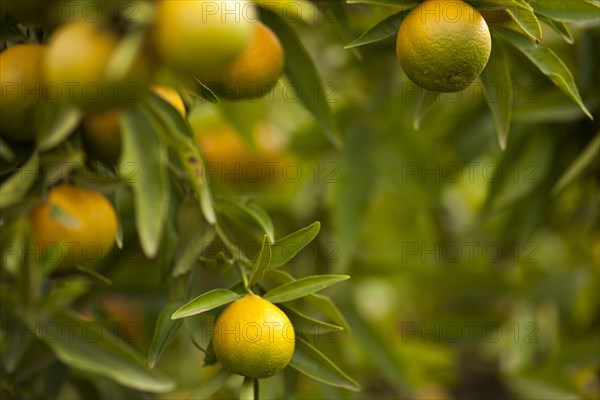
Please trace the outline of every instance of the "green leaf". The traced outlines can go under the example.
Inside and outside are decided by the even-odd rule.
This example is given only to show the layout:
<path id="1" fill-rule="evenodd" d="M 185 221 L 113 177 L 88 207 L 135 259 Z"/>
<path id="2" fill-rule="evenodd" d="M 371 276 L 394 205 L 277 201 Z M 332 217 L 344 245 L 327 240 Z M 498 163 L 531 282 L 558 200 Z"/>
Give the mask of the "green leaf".
<path id="1" fill-rule="evenodd" d="M 241 297 L 241 295 L 226 289 L 215 289 L 199 296 L 190 301 L 178 309 L 172 314 L 171 319 L 177 319 L 182 318 L 202 313 L 229 303 Z"/>
<path id="2" fill-rule="evenodd" d="M 563 62 L 551 49 L 540 46 L 532 42 L 525 36 L 507 28 L 501 27 L 495 27 L 494 32 L 519 50 L 534 63 L 539 70 L 543 73 L 558 87 L 577 103 L 582 111 L 591 119 L 594 119 L 586 107 L 581 98 L 573 77 L 569 69 Z"/>
<path id="3" fill-rule="evenodd" d="M 219 100 L 217 96 L 205 85 L 201 82 L 198 78 L 194 77 L 194 82 L 196 86 L 197 92 L 196 92 L 198 96 L 207 101 L 214 104 L 219 103 Z"/>
<path id="4" fill-rule="evenodd" d="M 214 209 L 212 197 L 208 184 L 204 163 L 199 151 L 192 139 L 194 135 L 191 127 L 172 106 L 158 95 L 151 93 L 147 99 L 149 105 L 165 129 L 168 134 L 168 142 L 170 146 L 174 147 L 181 162 L 184 166 L 187 172 L 188 181 L 199 200 L 205 218 L 213 226 L 216 222 L 216 215 Z"/>
<path id="5" fill-rule="evenodd" d="M 556 196 L 559 192 L 576 179 L 589 167 L 598 159 L 598 154 L 600 154 L 600 133 L 597 133 L 595 137 L 586 147 L 577 158 L 561 176 L 552 189 L 552 194 Z"/>
<path id="6" fill-rule="evenodd" d="M 565 23 L 560 21 L 556 21 L 544 16 L 540 16 L 539 19 L 554 30 L 557 33 L 569 44 L 574 44 L 574 38 L 568 27 Z"/>
<path id="7" fill-rule="evenodd" d="M 15 157 L 15 155 L 10 147 L 5 141 L 0 138 L 0 158 L 1 158 L 9 162 L 13 161 Z"/>
<path id="8" fill-rule="evenodd" d="M 585 22 L 590 22 L 597 21 L 600 10 L 597 4 L 590 1 L 582 0 L 556 1 L 539 1 L 532 1 L 531 5 L 535 12 L 535 13 L 549 18 L 558 21 L 570 23 Z"/>
<path id="9" fill-rule="evenodd" d="M 381 21 L 343 48 L 348 49 L 369 44 L 389 38 L 398 34 L 399 28 L 409 11 L 407 10 L 392 15 Z"/>
<path id="10" fill-rule="evenodd" d="M 527 10 L 521 8 L 517 9 L 509 7 L 506 10 L 507 13 L 526 34 L 533 40 L 537 43 L 540 43 L 542 38 L 542 31 L 541 26 L 536 16 L 532 10 Z"/>
<path id="11" fill-rule="evenodd" d="M 176 332 L 181 324 L 181 320 L 175 320 L 171 319 L 171 315 L 179 308 L 180 304 L 171 304 L 163 309 L 158 318 L 148 355 L 148 365 L 151 369 L 155 367 L 159 359 L 162 352 Z"/>
<path id="12" fill-rule="evenodd" d="M 420 125 L 424 117 L 431 108 L 440 101 L 441 94 L 437 92 L 430 91 L 423 88 L 418 87 L 419 97 L 419 101 L 417 105 L 413 119 L 413 128 L 417 131 L 420 127 Z"/>
<path id="13" fill-rule="evenodd" d="M 351 331 L 350 326 L 341 312 L 332 300 L 327 296 L 321 294 L 313 293 L 302 298 L 302 300 L 308 303 L 335 323 L 343 327 L 345 331 L 349 332 Z M 273 278 L 282 283 L 289 283 L 295 281 L 294 277 L 288 273 L 281 270 L 269 270 L 269 277 Z"/>
<path id="14" fill-rule="evenodd" d="M 512 115 L 513 91 L 513 87 L 508 60 L 504 48 L 497 40 L 493 40 L 492 54 L 488 63 L 480 76 L 483 86 L 485 98 L 493 117 L 498 139 L 499 145 L 503 151 L 506 147 L 507 138 L 509 133 Z"/>
<path id="15" fill-rule="evenodd" d="M 306 375 L 314 379 L 332 386 L 340 387 L 354 391 L 360 390 L 360 385 L 345 373 L 323 354 L 306 341 L 300 338 L 296 338 L 295 349 L 292 359 L 289 366 Z"/>
<path id="16" fill-rule="evenodd" d="M 131 176 L 128 182 L 132 187 L 134 194 L 136 226 L 144 253 L 151 258 L 157 254 L 169 206 L 170 191 L 166 170 L 167 160 L 167 154 L 164 146 L 160 139 L 158 128 L 154 125 L 146 112 L 139 105 L 122 110 L 120 125 L 123 141 L 123 148 L 119 166 L 120 171 L 123 176 Z M 131 177 L 132 168 L 135 173 Z"/>
<path id="17" fill-rule="evenodd" d="M 40 151 L 45 151 L 53 148 L 66 139 L 76 128 L 80 121 L 82 116 L 82 112 L 73 106 L 67 105 L 63 105 L 56 107 L 54 105 L 48 107 L 43 115 L 43 121 L 37 139 L 37 149 Z"/>
<path id="18" fill-rule="evenodd" d="M 321 290 L 341 281 L 349 279 L 349 275 L 316 275 L 306 277 L 284 284 L 269 291 L 262 297 L 274 303 L 279 303 L 293 300 Z"/>
<path id="19" fill-rule="evenodd" d="M 236 211 L 240 212 L 248 216 L 259 224 L 263 231 L 268 237 L 272 244 L 274 241 L 274 230 L 272 221 L 266 211 L 251 200 L 220 200 L 215 206 L 222 211 L 226 210 L 228 207 Z"/>
<path id="20" fill-rule="evenodd" d="M 303 332 L 307 332 L 319 334 L 319 333 L 340 331 L 344 330 L 343 327 L 332 324 L 327 322 L 321 321 L 306 315 L 286 303 L 285 305 L 281 305 L 281 307 L 290 319 L 295 328 L 299 328 Z"/>
<path id="21" fill-rule="evenodd" d="M 274 32 L 280 40 L 285 50 L 285 71 L 291 83 L 295 85 L 296 92 L 304 106 L 315 118 L 323 129 L 330 141 L 337 146 L 341 145 L 340 135 L 327 100 L 324 89 L 316 68 L 310 56 L 300 41 L 297 35 L 280 17 L 270 12 L 268 17 L 263 20 Z"/>
<path id="22" fill-rule="evenodd" d="M 132 70 L 136 61 L 146 42 L 147 34 L 146 30 L 138 28 L 130 32 L 121 40 L 119 42 L 112 54 L 106 67 L 105 74 L 106 80 L 110 82 L 119 82 Z"/>
<path id="23" fill-rule="evenodd" d="M 4 209 L 15 204 L 19 203 L 31 188 L 35 182 L 38 175 L 39 159 L 38 153 L 34 152 L 23 166 L 20 168 L 5 181 L 4 181 L 0 187 L 0 209 Z"/>
<path id="24" fill-rule="evenodd" d="M 320 222 L 316 222 L 287 236 L 276 241 L 272 246 L 273 252 L 273 256 L 270 264 L 269 269 L 275 269 L 282 266 L 291 260 L 305 248 L 317 235 L 320 229 Z"/>
<path id="25" fill-rule="evenodd" d="M 179 241 L 177 253 L 178 255 L 177 260 L 171 276 L 176 277 L 184 274 L 189 271 L 202 252 L 213 239 L 215 235 L 215 231 L 212 226 L 208 225 L 202 217 L 202 212 L 196 200 L 187 198 L 181 205 L 178 214 Z"/>
<path id="26" fill-rule="evenodd" d="M 265 235 L 260 253 L 254 264 L 248 284 L 248 289 L 258 283 L 264 278 L 265 272 L 269 266 L 270 261 L 272 257 L 272 252 L 271 243 L 267 235 Z"/>
<path id="27" fill-rule="evenodd" d="M 147 392 L 162 393 L 172 391 L 175 387 L 174 383 L 169 378 L 159 371 L 151 369 L 147 366 L 144 357 L 113 334 L 96 323 L 81 320 L 72 314 L 64 312 L 56 316 L 49 321 L 47 326 L 52 328 L 37 330 L 38 337 L 50 347 L 61 361 L 72 367 L 105 376 L 124 386 Z M 47 332 L 55 332 L 58 328 L 58 334 L 51 335 Z"/>
<path id="28" fill-rule="evenodd" d="M 220 389 L 231 375 L 225 368 L 222 368 L 219 370 L 206 381 L 200 384 L 186 399 L 193 400 L 202 400 L 212 398 L 211 396 Z"/>

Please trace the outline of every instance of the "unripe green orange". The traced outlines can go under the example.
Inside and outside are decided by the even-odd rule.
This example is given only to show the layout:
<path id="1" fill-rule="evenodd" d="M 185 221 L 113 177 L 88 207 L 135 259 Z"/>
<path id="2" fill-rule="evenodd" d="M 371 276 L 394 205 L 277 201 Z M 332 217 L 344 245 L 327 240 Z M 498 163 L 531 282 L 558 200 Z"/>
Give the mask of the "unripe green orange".
<path id="1" fill-rule="evenodd" d="M 406 16 L 398 32 L 396 52 L 399 63 L 406 74 L 416 84 L 426 89 L 441 92 L 455 92 L 466 88 L 476 79 L 487 63 L 491 50 L 491 36 L 484 18 L 470 5 L 460 0 L 426 0 L 418 5 Z"/>
<path id="2" fill-rule="evenodd" d="M 216 1 L 212 0 L 169 0 L 157 2 L 155 23 L 152 35 L 154 45 L 160 57 L 165 64 L 176 70 L 191 74 L 202 81 L 210 81 L 217 77 L 223 68 L 237 57 L 244 50 L 248 43 L 252 32 L 253 24 L 257 19 L 255 7 L 251 1 L 241 0 Z"/>
<path id="3" fill-rule="evenodd" d="M 57 87 L 61 94 L 59 98 L 61 102 L 75 105 L 85 111 L 98 111 L 117 106 L 138 102 L 147 92 L 151 71 L 149 62 L 142 54 L 138 54 L 131 67 L 122 76 L 116 77 L 107 76 L 109 64 L 119 43 L 119 36 L 109 29 L 97 24 L 80 20 L 60 27 L 51 37 L 43 68 L 47 85 L 53 85 Z"/>

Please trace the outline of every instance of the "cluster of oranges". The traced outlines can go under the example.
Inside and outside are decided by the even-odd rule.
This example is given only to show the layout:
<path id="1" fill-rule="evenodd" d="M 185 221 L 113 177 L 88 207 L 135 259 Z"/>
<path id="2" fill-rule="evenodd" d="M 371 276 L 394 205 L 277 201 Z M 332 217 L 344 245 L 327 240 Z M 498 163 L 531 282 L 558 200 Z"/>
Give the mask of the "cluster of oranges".
<path id="1" fill-rule="evenodd" d="M 142 101 L 156 81 L 156 77 L 167 70 L 186 84 L 196 79 L 212 90 L 218 97 L 235 100 L 252 99 L 262 96 L 274 86 L 282 72 L 284 63 L 283 48 L 276 35 L 258 19 L 255 4 L 248 0 L 218 2 L 207 0 L 166 0 L 152 3 L 149 23 L 115 22 L 112 18 L 95 19 L 73 16 L 73 20 L 55 27 L 44 44 L 31 43 L 13 45 L 0 54 L 2 97 L 2 114 L 0 120 L 0 133 L 11 140 L 28 142 L 34 140 L 38 129 L 41 105 L 63 103 L 77 107 L 88 116 Z M 109 116 L 101 119 L 104 126 L 108 124 Z M 90 117 L 93 122 L 99 118 Z M 14 6 L 20 8 L 18 1 Z"/>
<path id="2" fill-rule="evenodd" d="M 68 19 L 58 22 L 44 20 L 49 3 L 40 1 L 8 2 L 1 17 L 13 20 L 15 32 L 30 26 L 30 33 L 43 28 L 46 32 L 40 44 L 28 38 L 10 43 L 0 54 L 0 136 L 10 142 L 32 143 L 36 140 L 47 114 L 56 112 L 57 107 L 72 107 L 82 114 L 80 129 L 83 145 L 89 157 L 115 166 L 121 153 L 120 113 L 123 108 L 141 101 L 152 92 L 163 98 L 186 118 L 186 108 L 181 96 L 174 88 L 164 82 L 164 77 L 179 88 L 189 87 L 197 79 L 219 97 L 230 100 L 254 99 L 264 95 L 274 86 L 282 73 L 284 64 L 284 50 L 277 36 L 259 20 L 257 6 L 250 0 L 221 1 L 201 0 L 164 0 L 151 3 L 139 2 L 139 15 L 131 15 L 128 9 L 114 15 L 114 2 L 102 2 L 106 12 L 101 16 L 79 9 L 72 10 Z M 31 214 L 32 233 L 37 244 L 43 248 L 53 243 L 70 243 L 76 239 L 83 249 L 86 244 L 103 243 L 99 250 L 105 256 L 110 249 L 117 230 L 116 215 L 110 203 L 99 193 L 69 185 L 61 185 L 51 189 L 47 199 L 35 207 Z M 60 261 L 60 265 L 72 265 L 84 261 L 84 255 L 79 250 Z M 99 221 L 106 229 L 101 232 L 93 228 Z M 87 203 L 99 205 L 81 212 Z M 52 6 L 61 5 L 63 1 L 55 1 Z M 85 239 L 90 231 L 97 233 Z"/>

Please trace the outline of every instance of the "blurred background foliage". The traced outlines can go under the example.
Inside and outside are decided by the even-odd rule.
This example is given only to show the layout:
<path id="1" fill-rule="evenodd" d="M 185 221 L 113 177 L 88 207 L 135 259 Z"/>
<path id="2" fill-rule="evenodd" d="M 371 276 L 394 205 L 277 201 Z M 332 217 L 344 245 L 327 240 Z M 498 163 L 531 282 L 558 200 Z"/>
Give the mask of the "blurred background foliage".
<path id="1" fill-rule="evenodd" d="M 302 276 L 317 273 L 345 273 L 353 279 L 328 291 L 348 319 L 349 332 L 314 337 L 317 346 L 363 386 L 359 393 L 333 388 L 287 371 L 266 380 L 260 389 L 263 398 L 354 398 L 469 399 L 498 398 L 597 399 L 600 395 L 600 298 L 599 159 L 594 147 L 583 170 L 572 180 L 558 186 L 560 178 L 598 137 L 600 70 L 600 33 L 597 22 L 587 27 L 572 27 L 575 44 L 568 44 L 544 25 L 544 43 L 555 50 L 571 69 L 586 104 L 596 119 L 592 121 L 522 56 L 510 52 L 511 73 L 517 79 L 514 115 L 506 151 L 500 151 L 492 119 L 479 83 L 458 94 L 443 95 L 425 115 L 417 131 L 412 120 L 422 94 L 401 71 L 395 58 L 393 38 L 352 51 L 342 49 L 347 42 L 334 20 L 311 25 L 293 24 L 316 64 L 345 143 L 334 148 L 283 78 L 272 94 L 260 101 L 224 104 L 199 103 L 188 116 L 204 149 L 214 195 L 221 198 L 245 196 L 254 200 L 271 214 L 278 238 L 318 220 L 323 224 L 318 238 L 284 269 Z M 157 258 L 146 260 L 135 238 L 131 198 L 125 193 L 117 198 L 123 230 L 124 250 L 103 261 L 100 271 L 114 282 L 108 289 L 99 283 L 77 303 L 89 305 L 89 313 L 102 316 L 111 328 L 117 320 L 117 334 L 146 355 L 159 312 L 169 303 L 163 272 L 177 257 L 174 238 L 177 221 L 170 221 Z M 202 368 L 204 356 L 186 336 L 178 337 L 165 352 L 158 366 L 177 382 L 178 392 L 158 396 L 165 399 L 182 398 L 213 372 L 214 367 Z M 105 378 L 58 367 L 55 358 L 36 363 L 39 369 L 52 365 L 43 384 L 51 393 L 53 377 L 68 373 L 92 397 L 131 398 L 132 392 Z M 355 38 L 391 13 L 389 8 L 361 4 L 347 7 Z M 218 266 L 204 265 L 195 282 L 198 292 L 229 281 Z M 233 381 L 214 398 L 232 398 L 240 382 Z M 66 399 L 74 387 L 63 386 L 57 396 Z M 211 135 L 229 138 L 227 144 L 212 143 Z M 272 179 L 267 176 L 266 163 L 275 163 Z M 259 164 L 261 179 L 255 178 L 253 164 Z M 45 351 L 29 348 L 32 357 Z M 202 344 L 201 330 L 195 340 Z"/>

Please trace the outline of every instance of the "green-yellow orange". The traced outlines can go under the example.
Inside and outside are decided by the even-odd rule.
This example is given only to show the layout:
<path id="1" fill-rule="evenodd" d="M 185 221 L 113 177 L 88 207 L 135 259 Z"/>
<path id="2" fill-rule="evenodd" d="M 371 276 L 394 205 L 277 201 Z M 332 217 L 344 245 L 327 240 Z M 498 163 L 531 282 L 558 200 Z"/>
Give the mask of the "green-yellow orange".
<path id="1" fill-rule="evenodd" d="M 476 79 L 487 63 L 491 50 L 491 39 L 488 27 L 484 19 L 477 10 L 461 0 L 426 0 L 418 5 L 407 15 L 398 32 L 396 52 L 399 63 L 407 75 L 413 82 L 426 89 L 441 92 L 455 92 L 466 88 Z"/>
<path id="2" fill-rule="evenodd" d="M 249 294 L 232 303 L 221 313 L 216 322 L 212 340 L 213 349 L 217 358 L 229 372 L 253 378 L 266 378 L 284 369 L 290 361 L 294 352 L 295 342 L 295 336 L 293 327 L 285 313 L 272 303 L 254 294 Z"/>
<path id="3" fill-rule="evenodd" d="M 151 72 L 150 63 L 141 52 L 137 54 L 135 59 L 129 69 L 119 76 L 109 76 L 109 65 L 120 42 L 119 35 L 98 23 L 89 22 L 81 20 L 63 25 L 53 33 L 49 41 L 49 47 L 43 64 L 43 68 L 47 84 L 55 86 L 60 92 L 59 100 L 64 103 L 74 104 L 85 111 L 96 111 L 121 105 L 135 103 L 146 93 Z"/>
<path id="4" fill-rule="evenodd" d="M 253 3 L 247 0 L 231 0 L 225 1 L 203 0 L 170 0 L 157 2 L 156 15 L 152 37 L 154 46 L 163 63 L 176 70 L 191 74 L 202 81 L 209 81 L 214 79 L 226 65 L 233 61 L 245 48 L 249 42 L 253 26 L 253 22 L 257 21 L 256 9 Z"/>

